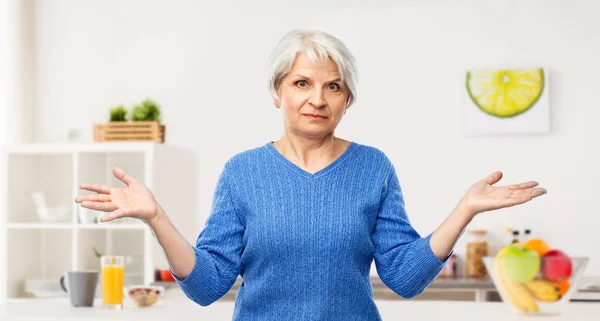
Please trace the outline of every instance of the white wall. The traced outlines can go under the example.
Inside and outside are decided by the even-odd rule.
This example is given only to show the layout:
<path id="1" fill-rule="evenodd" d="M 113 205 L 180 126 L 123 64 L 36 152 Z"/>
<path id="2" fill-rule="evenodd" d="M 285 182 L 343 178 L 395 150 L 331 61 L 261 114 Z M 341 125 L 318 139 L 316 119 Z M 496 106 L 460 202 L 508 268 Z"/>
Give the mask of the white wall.
<path id="1" fill-rule="evenodd" d="M 30 142 L 34 140 L 34 102 L 35 94 L 34 85 L 35 72 L 33 64 L 35 52 L 33 46 L 34 42 L 33 31 L 33 0 L 0 0 L 0 148 L 9 143 Z M 5 238 L 3 234 L 0 238 L 0 291 L 4 291 L 4 263 L 6 259 L 4 255 Z M 0 206 L 5 206 L 5 200 L 0 195 Z M 4 175 L 0 171 L 0 184 L 4 182 Z M 0 156 L 0 168 L 4 169 L 3 160 Z M 0 185 L 0 194 L 5 195 L 2 191 L 4 185 Z M 4 220 L 0 217 L 0 231 Z"/>
<path id="2" fill-rule="evenodd" d="M 36 72 L 35 63 L 34 12 L 34 0 L 2 0 L 4 8 L 4 23 L 6 27 L 2 29 L 4 33 L 6 68 L 2 69 L 7 81 L 3 87 L 6 92 L 5 98 L 7 118 L 6 135 L 7 142 L 12 143 L 21 142 L 26 143 L 35 141 L 35 100 L 36 96 L 35 85 Z"/>
<path id="3" fill-rule="evenodd" d="M 22 142 L 30 142 L 35 140 L 34 134 L 35 122 L 34 116 L 35 84 L 35 55 L 33 25 L 34 27 L 34 0 L 0 0 L 0 68 L 1 72 L 0 81 L 0 123 L 1 127 L 0 144 Z"/>
<path id="4" fill-rule="evenodd" d="M 7 136 L 7 130 L 8 120 L 7 116 L 8 94 L 8 80 L 9 76 L 5 71 L 0 74 L 0 145 L 6 144 Z M 2 0 L 0 3 L 0 70 L 6 71 L 9 65 L 8 62 L 8 42 L 7 38 L 8 34 L 7 29 L 8 24 L 7 5 L 7 0 Z"/>
<path id="5" fill-rule="evenodd" d="M 7 98 L 8 90 L 7 86 L 8 82 L 8 73 L 0 73 L 0 146 L 4 146 L 7 141 L 7 133 L 8 117 L 7 113 L 8 97 Z M 8 60 L 7 53 L 8 49 L 7 34 L 7 0 L 2 0 L 0 3 L 0 70 L 6 70 L 8 66 Z M 5 237 L 3 234 L 0 238 L 0 293 L 3 293 L 5 285 L 5 263 L 6 259 L 5 254 Z M 3 190 L 3 185 L 0 185 L 0 208 L 5 207 L 5 202 Z M 0 184 L 3 184 L 4 180 L 4 174 L 0 171 Z M 4 159 L 0 156 L 0 168 L 4 168 Z M 4 218 L 0 217 L 0 230 L 3 226 L 4 222 Z M 0 294 L 0 298 L 4 297 Z"/>
<path id="6" fill-rule="evenodd" d="M 282 133 L 282 118 L 269 99 L 264 79 L 265 59 L 281 36 L 294 27 L 323 29 L 341 38 L 356 56 L 362 83 L 357 104 L 348 112 L 337 132 L 339 136 L 383 149 L 396 165 L 412 222 L 423 235 L 430 232 L 446 217 L 471 184 L 498 169 L 505 171 L 504 184 L 538 179 L 550 193 L 526 205 L 480 215 L 471 226 L 486 228 L 501 237 L 505 227 L 532 228 L 535 234 L 573 255 L 593 257 L 587 275 L 600 275 L 598 182 L 600 178 L 598 145 L 600 111 L 596 98 L 600 51 L 599 2 L 593 1 L 419 1 L 381 1 L 376 4 L 356 1 L 302 1 L 302 6 L 270 1 L 233 1 L 223 4 L 213 1 L 35 1 L 36 139 L 41 142 L 65 141 L 68 129 L 81 128 L 87 141 L 92 141 L 92 123 L 105 121 L 109 108 L 120 103 L 130 104 L 151 96 L 163 105 L 168 143 L 193 150 L 199 158 L 199 183 L 198 206 L 203 223 L 208 214 L 213 188 L 224 161 L 235 153 L 278 139 Z M 465 68 L 539 66 L 547 67 L 551 84 L 551 133 L 547 135 L 464 137 L 461 128 L 460 99 L 461 73 Z M 456 254 L 464 255 L 465 238 L 457 245 Z"/>

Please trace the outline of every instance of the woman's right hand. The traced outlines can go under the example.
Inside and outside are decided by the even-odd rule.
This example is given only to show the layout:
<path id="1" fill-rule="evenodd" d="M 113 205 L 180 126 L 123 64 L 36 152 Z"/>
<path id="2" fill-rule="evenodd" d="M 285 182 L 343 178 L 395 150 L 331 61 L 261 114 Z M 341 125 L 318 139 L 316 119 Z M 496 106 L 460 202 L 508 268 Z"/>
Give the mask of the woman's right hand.
<path id="1" fill-rule="evenodd" d="M 99 218 L 101 222 L 106 222 L 125 217 L 131 217 L 140 219 L 149 222 L 153 220 L 158 216 L 159 206 L 156 201 L 152 192 L 144 185 L 129 175 L 122 169 L 116 167 L 112 170 L 115 177 L 127 185 L 127 187 L 121 188 L 115 188 L 107 185 L 93 184 L 82 184 L 79 188 L 93 192 L 97 194 L 81 195 L 75 198 L 75 203 L 81 203 L 81 207 L 107 212 L 111 212 Z"/>

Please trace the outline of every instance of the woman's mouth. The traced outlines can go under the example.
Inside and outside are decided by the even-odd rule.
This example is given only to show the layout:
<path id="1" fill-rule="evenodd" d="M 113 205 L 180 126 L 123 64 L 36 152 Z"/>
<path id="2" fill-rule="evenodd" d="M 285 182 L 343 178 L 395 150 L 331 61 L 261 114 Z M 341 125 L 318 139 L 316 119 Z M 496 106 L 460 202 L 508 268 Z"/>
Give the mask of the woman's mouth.
<path id="1" fill-rule="evenodd" d="M 303 115 L 313 120 L 319 120 L 326 119 L 324 118 L 326 117 L 317 115 L 311 114 L 305 114 Z"/>

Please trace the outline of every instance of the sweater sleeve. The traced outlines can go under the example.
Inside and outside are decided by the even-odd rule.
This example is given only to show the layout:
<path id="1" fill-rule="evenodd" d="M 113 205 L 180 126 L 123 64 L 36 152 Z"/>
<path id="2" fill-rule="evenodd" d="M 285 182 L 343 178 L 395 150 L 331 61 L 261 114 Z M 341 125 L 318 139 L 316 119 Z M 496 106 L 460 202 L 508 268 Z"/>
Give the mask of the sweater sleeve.
<path id="1" fill-rule="evenodd" d="M 432 233 L 422 238 L 411 225 L 407 216 L 403 195 L 396 173 L 392 164 L 392 170 L 387 184 L 383 190 L 382 200 L 376 222 L 373 238 L 376 250 L 374 256 L 376 268 L 380 278 L 385 285 L 402 297 L 411 298 L 422 293 L 431 282 L 437 277 L 447 260 L 441 261 L 436 257 L 431 248 L 429 243 Z"/>
<path id="2" fill-rule="evenodd" d="M 241 256 L 243 249 L 242 240 L 245 228 L 239 215 L 239 211 L 235 204 L 230 188 L 228 175 L 230 175 L 226 164 L 218 180 L 212 202 L 211 211 L 204 228 L 199 235 L 194 249 L 196 261 L 193 270 L 186 278 L 182 280 L 175 277 L 176 281 L 187 297 L 202 306 L 207 306 L 216 301 L 227 293 L 231 288 L 240 272 Z"/>

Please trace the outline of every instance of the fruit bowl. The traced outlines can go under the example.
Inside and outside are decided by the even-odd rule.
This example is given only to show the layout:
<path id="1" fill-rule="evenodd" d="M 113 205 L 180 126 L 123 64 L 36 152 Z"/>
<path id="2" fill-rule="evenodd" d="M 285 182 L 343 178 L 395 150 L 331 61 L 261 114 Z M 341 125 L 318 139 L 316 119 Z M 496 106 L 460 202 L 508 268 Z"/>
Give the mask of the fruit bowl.
<path id="1" fill-rule="evenodd" d="M 131 286 L 124 289 L 126 295 L 139 307 L 147 307 L 151 306 L 158 301 L 160 297 L 164 292 L 164 288 L 157 286 Z"/>
<path id="2" fill-rule="evenodd" d="M 539 253 L 535 250 L 520 244 L 515 244 L 502 248 L 496 257 L 483 257 L 484 263 L 489 274 L 503 301 L 508 304 L 512 311 L 519 314 L 532 315 L 549 315 L 560 314 L 564 304 L 569 302 L 572 295 L 577 291 L 579 283 L 584 274 L 589 258 L 585 257 L 571 257 L 559 250 L 551 250 Z"/>

